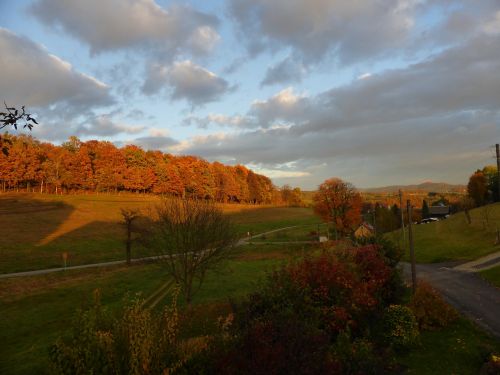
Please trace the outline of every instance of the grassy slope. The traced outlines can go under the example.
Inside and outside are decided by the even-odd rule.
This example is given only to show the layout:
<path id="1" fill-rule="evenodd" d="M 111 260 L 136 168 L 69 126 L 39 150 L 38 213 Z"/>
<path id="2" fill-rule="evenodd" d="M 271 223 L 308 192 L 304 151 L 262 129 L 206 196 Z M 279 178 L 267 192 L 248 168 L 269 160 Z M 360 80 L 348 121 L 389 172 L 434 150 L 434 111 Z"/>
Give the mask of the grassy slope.
<path id="1" fill-rule="evenodd" d="M 135 195 L 69 195 L 63 196 L 32 194 L 9 194 L 0 196 L 0 273 L 14 272 L 62 266 L 62 252 L 69 252 L 68 265 L 74 265 L 124 259 L 123 230 L 119 224 L 121 219 L 120 208 L 137 208 L 145 210 L 159 201 L 158 197 Z M 270 207 L 237 205 L 224 205 L 224 210 L 233 217 L 242 234 L 247 232 L 258 233 L 277 228 L 294 225 L 318 222 L 309 208 Z M 151 255 L 144 249 L 136 247 L 134 251 L 136 257 Z"/>
<path id="2" fill-rule="evenodd" d="M 499 266 L 486 270 L 480 272 L 480 275 L 494 285 L 499 288 L 500 288 L 500 266 Z"/>
<path id="3" fill-rule="evenodd" d="M 491 352 L 500 350 L 500 343 L 485 334 L 481 331 L 468 320 L 462 318 L 455 323 L 441 330 L 424 332 L 420 337 L 420 344 L 415 348 L 405 355 L 403 355 L 398 359 L 402 364 L 408 367 L 407 373 L 420 375 L 431 374 L 477 374 L 482 365 L 485 361 L 487 355 Z"/>
<path id="4" fill-rule="evenodd" d="M 415 251 L 417 262 L 426 263 L 430 263 L 457 260 L 473 260 L 496 251 L 500 251 L 500 247 L 494 245 L 496 234 L 496 229 L 500 224 L 500 203 L 495 204 L 471 210 L 472 225 L 467 223 L 464 212 L 456 214 L 445 220 L 428 224 L 414 225 Z M 400 232 L 394 232 L 389 235 L 396 241 L 399 241 Z M 485 226 L 485 213 L 487 213 L 489 218 L 489 223 Z"/>

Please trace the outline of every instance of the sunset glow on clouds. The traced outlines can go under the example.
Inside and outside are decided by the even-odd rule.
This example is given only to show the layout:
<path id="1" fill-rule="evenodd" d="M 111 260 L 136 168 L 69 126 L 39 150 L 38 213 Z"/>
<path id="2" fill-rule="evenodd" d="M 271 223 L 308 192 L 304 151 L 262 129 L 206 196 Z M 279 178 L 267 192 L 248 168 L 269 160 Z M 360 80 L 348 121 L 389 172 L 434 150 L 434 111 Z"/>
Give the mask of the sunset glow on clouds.
<path id="1" fill-rule="evenodd" d="M 119 145 L 132 142 L 148 149 L 194 155 L 231 164 L 242 163 L 272 178 L 278 186 L 285 183 L 311 190 L 328 177 L 338 176 L 361 187 L 418 182 L 429 179 L 464 184 L 471 170 L 492 162 L 489 146 L 500 139 L 500 3 L 495 0 L 470 1 L 392 0 L 374 1 L 325 0 L 240 0 L 183 2 L 144 0 L 25 0 L 0 2 L 0 100 L 13 105 L 26 105 L 41 121 L 32 134 L 45 140 L 60 143 L 72 134 L 84 139 L 107 139 Z"/>

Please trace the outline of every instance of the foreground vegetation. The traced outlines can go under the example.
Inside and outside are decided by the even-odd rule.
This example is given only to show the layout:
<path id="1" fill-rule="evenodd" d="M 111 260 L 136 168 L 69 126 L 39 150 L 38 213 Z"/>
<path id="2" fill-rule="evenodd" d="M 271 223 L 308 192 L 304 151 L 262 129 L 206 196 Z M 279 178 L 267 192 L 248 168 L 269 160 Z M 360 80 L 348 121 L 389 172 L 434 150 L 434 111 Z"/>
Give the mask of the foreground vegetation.
<path id="1" fill-rule="evenodd" d="M 116 313 L 131 299 L 139 295 L 147 297 L 165 282 L 166 276 L 159 264 L 142 264 L 128 268 L 124 266 L 100 269 L 75 271 L 18 279 L 0 279 L 0 314 L 3 318 L 0 323 L 3 340 L 0 344 L 0 373 L 15 374 L 48 373 L 48 349 L 55 341 L 57 336 L 69 336 L 76 308 L 87 308 L 92 305 L 93 291 L 99 287 L 102 305 Z M 232 310 L 228 300 L 241 301 L 246 295 L 262 288 L 262 281 L 267 273 L 293 259 L 297 259 L 315 250 L 307 245 L 260 245 L 242 246 L 227 263 L 224 272 L 210 274 L 199 293 L 194 296 L 193 306 L 186 311 L 181 299 L 181 316 L 186 317 L 181 323 L 181 337 L 195 337 L 219 332 L 218 318 L 226 315 Z M 412 373 L 431 373 L 432 368 L 454 369 L 454 373 L 475 373 L 481 366 L 488 352 L 500 348 L 497 343 L 465 320 L 459 320 L 448 327 L 433 331 L 424 331 L 420 336 L 419 342 L 409 351 L 397 355 L 396 359 L 403 367 L 407 366 Z M 440 347 L 453 348 L 453 350 L 435 350 Z M 168 303 L 168 296 L 161 303 Z M 443 367 L 446 362 L 451 367 Z"/>
<path id="2" fill-rule="evenodd" d="M 444 220 L 427 224 L 413 225 L 414 232 L 415 254 L 418 263 L 430 263 L 452 261 L 471 261 L 496 251 L 500 251 L 500 246 L 496 245 L 496 228 L 500 226 L 500 203 L 496 203 L 470 210 L 471 224 L 468 223 L 464 212 L 457 213 Z M 400 231 L 394 231 L 387 236 L 397 243 L 401 238 Z M 405 260 L 409 259 L 407 254 Z"/>

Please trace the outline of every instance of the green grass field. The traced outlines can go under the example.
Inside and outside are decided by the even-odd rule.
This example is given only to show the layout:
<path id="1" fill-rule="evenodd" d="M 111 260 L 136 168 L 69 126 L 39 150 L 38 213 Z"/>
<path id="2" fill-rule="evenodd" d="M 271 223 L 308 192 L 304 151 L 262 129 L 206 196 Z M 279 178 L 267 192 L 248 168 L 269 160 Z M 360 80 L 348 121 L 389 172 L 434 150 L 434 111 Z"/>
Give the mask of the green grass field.
<path id="1" fill-rule="evenodd" d="M 157 264 L 134 265 L 129 268 L 125 266 L 108 268 L 70 271 L 24 278 L 0 279 L 0 330 L 2 337 L 0 344 L 0 374 L 21 374 L 46 373 L 48 362 L 48 348 L 60 335 L 64 335 L 69 330 L 76 309 L 92 304 L 92 294 L 95 289 L 100 288 L 103 305 L 113 310 L 121 306 L 126 295 L 133 297 L 139 293 L 146 298 L 168 279 L 161 265 Z M 267 271 L 277 267 L 290 257 L 303 251 L 303 247 L 299 246 L 280 247 L 267 245 L 255 246 L 249 245 L 239 250 L 224 266 L 224 271 L 209 274 L 201 290 L 194 297 L 193 303 L 202 306 L 200 317 L 208 324 L 216 324 L 217 315 L 207 315 L 206 311 L 217 313 L 217 306 L 227 304 L 229 298 L 239 298 L 255 289 Z M 197 328 L 190 328 L 190 334 L 197 333 Z M 199 326 L 198 331 L 205 328 Z"/>
<path id="2" fill-rule="evenodd" d="M 463 212 L 452 215 L 447 219 L 429 224 L 413 225 L 414 233 L 415 254 L 417 262 L 422 263 L 430 263 L 450 261 L 467 261 L 476 259 L 480 257 L 496 251 L 500 251 L 500 246 L 495 245 L 496 235 L 496 228 L 500 226 L 500 203 L 484 206 L 470 211 L 472 223 L 468 224 L 464 213 Z M 387 235 L 396 242 L 400 240 L 400 232 L 396 231 Z M 405 260 L 409 259 L 408 254 L 405 254 Z"/>
<path id="3" fill-rule="evenodd" d="M 147 212 L 148 208 L 159 202 L 159 198 L 154 196 L 134 195 L 65 195 L 61 196 L 36 194 L 2 194 L 0 198 L 0 273 L 15 272 L 63 266 L 62 253 L 68 252 L 68 266 L 124 259 L 123 229 L 119 223 L 121 219 L 120 208 L 135 208 Z M 233 218 L 242 236 L 249 232 L 255 234 L 282 227 L 314 223 L 318 222 L 311 209 L 305 208 L 271 207 L 250 205 L 223 205 L 224 211 Z M 136 245 L 134 249 L 134 257 L 155 255 Z"/>
<path id="4" fill-rule="evenodd" d="M 487 270 L 481 271 L 479 274 L 484 278 L 497 287 L 500 288 L 500 266 L 496 266 L 498 267 L 491 268 Z"/>
<path id="5" fill-rule="evenodd" d="M 168 279 L 160 264 L 137 264 L 131 267 L 120 266 L 97 269 L 76 270 L 23 278 L 0 279 L 0 373 L 5 374 L 17 374 L 48 373 L 48 349 L 59 336 L 68 334 L 76 309 L 91 304 L 94 289 L 100 289 L 103 305 L 112 310 L 119 309 L 127 296 L 133 297 L 139 294 L 147 298 Z M 155 203 L 158 198 L 139 196 L 76 196 L 0 195 L 0 245 L 2 260 L 0 272 L 60 265 L 60 251 L 70 251 L 71 262 L 86 262 L 123 258 L 119 209 L 125 207 L 143 208 Z M 240 246 L 222 268 L 224 272 L 211 272 L 201 290 L 194 296 L 193 307 L 185 317 L 183 325 L 183 335 L 192 336 L 207 334 L 216 329 L 217 318 L 229 312 L 229 299 L 237 299 L 259 288 L 259 283 L 267 272 L 294 258 L 315 250 L 314 245 L 302 244 L 259 244 Z M 422 337 L 422 345 L 399 359 L 414 373 L 428 373 L 431 368 L 453 369 L 453 373 L 476 373 L 482 362 L 480 347 L 495 346 L 500 351 L 498 344 L 465 320 L 442 332 L 425 333 Z M 277 241 L 289 241 L 308 236 L 312 230 L 317 230 L 318 221 L 308 208 L 261 207 L 232 205 L 224 207 L 227 214 L 232 216 L 242 234 L 248 231 L 254 234 L 288 226 L 301 225 L 297 228 L 269 235 Z M 465 348 L 444 353 L 456 343 L 462 345 L 462 339 L 467 343 Z M 463 372 L 460 368 L 476 370 Z M 446 362 L 450 367 L 443 367 Z"/>
<path id="6" fill-rule="evenodd" d="M 398 359 L 400 363 L 407 367 L 407 374 L 427 375 L 440 374 L 461 374 L 466 375 L 471 374 L 478 374 L 482 365 L 486 360 L 487 355 L 491 352 L 500 350 L 500 346 L 499 342 L 485 334 L 469 321 L 461 317 L 458 321 L 443 329 L 432 331 L 423 332 L 420 337 L 420 343 L 412 350 L 408 353 L 401 355 Z"/>

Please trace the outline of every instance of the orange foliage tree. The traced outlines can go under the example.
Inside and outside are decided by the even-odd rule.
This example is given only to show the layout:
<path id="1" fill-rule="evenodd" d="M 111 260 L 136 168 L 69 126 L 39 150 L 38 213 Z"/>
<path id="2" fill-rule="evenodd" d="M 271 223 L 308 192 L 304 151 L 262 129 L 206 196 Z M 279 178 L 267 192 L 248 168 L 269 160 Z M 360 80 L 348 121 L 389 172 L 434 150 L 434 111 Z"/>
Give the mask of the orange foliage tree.
<path id="1" fill-rule="evenodd" d="M 334 224 L 336 230 L 345 235 L 361 222 L 362 197 L 356 189 L 351 183 L 345 182 L 338 178 L 332 178 L 323 182 L 319 187 L 317 193 L 313 196 L 314 210 L 325 222 L 329 222 Z"/>
<path id="2" fill-rule="evenodd" d="M 217 162 L 212 163 L 194 156 L 176 156 L 156 151 L 147 151 L 135 145 L 127 145 L 119 149 L 112 142 L 92 140 L 84 142 L 75 137 L 71 137 L 60 146 L 40 142 L 31 136 L 21 135 L 17 136 L 5 134 L 3 144 L 4 152 L 0 152 L 0 191 L 14 190 L 37 191 L 42 193 L 97 192 L 111 192 L 118 193 L 123 191 L 162 194 L 223 202 L 262 204 L 282 204 L 297 205 L 301 198 L 300 188 L 294 190 L 294 199 L 290 198 L 291 187 L 279 191 L 268 177 L 255 173 L 241 165 L 227 166 Z"/>
<path id="3" fill-rule="evenodd" d="M 467 187 L 468 196 L 474 200 L 476 206 L 480 206 L 486 203 L 488 195 L 488 182 L 486 177 L 481 170 L 477 170 L 471 177 L 470 175 L 469 181 Z"/>

